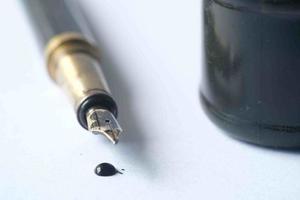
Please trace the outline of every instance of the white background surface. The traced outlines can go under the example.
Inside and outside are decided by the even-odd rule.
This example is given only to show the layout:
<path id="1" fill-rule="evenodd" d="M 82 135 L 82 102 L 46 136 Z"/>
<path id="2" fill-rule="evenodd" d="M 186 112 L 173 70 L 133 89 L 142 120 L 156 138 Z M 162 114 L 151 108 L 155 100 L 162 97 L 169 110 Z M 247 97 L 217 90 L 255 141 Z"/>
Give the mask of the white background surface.
<path id="1" fill-rule="evenodd" d="M 257 148 L 231 140 L 208 121 L 200 107 L 199 96 L 201 57 L 201 11 L 200 0 L 81 0 L 87 17 L 93 26 L 103 54 L 104 70 L 113 93 L 119 103 L 120 111 L 120 122 L 126 131 L 118 146 L 113 146 L 100 137 L 88 133 L 79 126 L 68 100 L 61 91 L 52 83 L 48 77 L 31 28 L 18 2 L 15 0 L 2 2 L 0 16 L 0 54 L 1 58 L 0 89 L 0 199 L 28 199 L 32 200 L 47 199 L 115 199 L 142 200 L 165 199 L 289 199 L 299 199 L 300 191 L 300 152 L 279 152 Z M 97 177 L 93 171 L 96 165 L 102 162 L 109 162 L 126 170 L 125 174 L 108 178 Z"/>

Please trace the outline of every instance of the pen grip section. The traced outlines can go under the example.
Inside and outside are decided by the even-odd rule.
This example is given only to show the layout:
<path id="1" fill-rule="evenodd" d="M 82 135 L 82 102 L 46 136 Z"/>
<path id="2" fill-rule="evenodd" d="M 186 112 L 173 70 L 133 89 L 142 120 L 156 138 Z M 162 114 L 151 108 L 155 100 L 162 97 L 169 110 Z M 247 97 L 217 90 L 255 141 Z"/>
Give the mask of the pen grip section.
<path id="1" fill-rule="evenodd" d="M 85 39 L 79 35 L 71 33 L 60 35 L 52 39 L 49 43 L 46 50 L 46 54 L 48 65 L 48 70 L 51 77 L 59 86 L 61 86 L 70 98 L 75 109 L 76 110 L 82 103 L 84 101 L 91 96 L 103 93 L 109 95 L 110 91 L 102 71 L 101 68 L 99 59 L 97 49 Z"/>

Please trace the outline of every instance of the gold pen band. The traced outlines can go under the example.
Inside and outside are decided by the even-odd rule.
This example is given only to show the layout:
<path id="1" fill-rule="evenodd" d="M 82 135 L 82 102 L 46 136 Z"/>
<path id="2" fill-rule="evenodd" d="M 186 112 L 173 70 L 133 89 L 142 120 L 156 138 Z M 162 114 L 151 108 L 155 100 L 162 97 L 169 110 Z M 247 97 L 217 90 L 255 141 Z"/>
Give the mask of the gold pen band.
<path id="1" fill-rule="evenodd" d="M 72 102 L 76 111 L 84 100 L 97 93 L 104 93 L 110 95 L 110 92 L 106 81 L 100 66 L 100 60 L 98 50 L 93 45 L 80 35 L 75 33 L 64 33 L 66 34 L 59 35 L 50 40 L 46 48 L 46 54 L 47 66 L 50 77 L 60 86 L 65 90 Z"/>

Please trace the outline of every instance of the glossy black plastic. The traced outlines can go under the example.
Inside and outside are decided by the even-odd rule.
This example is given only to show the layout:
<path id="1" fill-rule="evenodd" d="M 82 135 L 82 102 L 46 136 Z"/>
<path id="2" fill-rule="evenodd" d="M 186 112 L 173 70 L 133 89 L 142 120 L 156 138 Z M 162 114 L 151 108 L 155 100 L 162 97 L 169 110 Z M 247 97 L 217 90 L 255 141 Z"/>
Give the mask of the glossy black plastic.
<path id="1" fill-rule="evenodd" d="M 220 127 L 235 138 L 248 142 L 269 147 L 282 148 L 300 148 L 300 2 L 293 0 L 204 0 L 204 21 L 205 61 L 203 75 L 203 83 L 201 89 L 201 98 L 205 109 L 210 118 Z"/>

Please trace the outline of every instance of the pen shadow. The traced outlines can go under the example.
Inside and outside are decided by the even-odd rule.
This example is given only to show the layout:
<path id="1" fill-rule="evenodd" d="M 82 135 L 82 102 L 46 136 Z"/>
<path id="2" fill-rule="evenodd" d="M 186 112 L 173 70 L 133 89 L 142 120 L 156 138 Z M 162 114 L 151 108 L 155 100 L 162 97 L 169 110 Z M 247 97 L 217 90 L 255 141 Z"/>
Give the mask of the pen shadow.
<path id="1" fill-rule="evenodd" d="M 138 168 L 140 168 L 144 171 L 145 169 L 149 176 L 154 177 L 156 173 L 155 163 L 154 160 L 149 157 L 147 151 L 147 144 L 145 136 L 143 133 L 143 128 L 140 126 L 139 119 L 134 110 L 132 105 L 131 90 L 126 79 L 120 72 L 122 68 L 122 64 L 117 62 L 112 51 L 109 47 L 109 43 L 102 36 L 103 33 L 93 27 L 99 27 L 99 23 L 89 15 L 84 5 L 80 5 L 83 17 L 84 17 L 89 28 L 101 53 L 101 65 L 109 86 L 112 92 L 113 96 L 118 104 L 119 114 L 118 120 L 124 131 L 124 134 L 120 138 L 120 142 L 114 150 L 120 156 L 128 158 L 129 161 L 136 164 Z"/>

